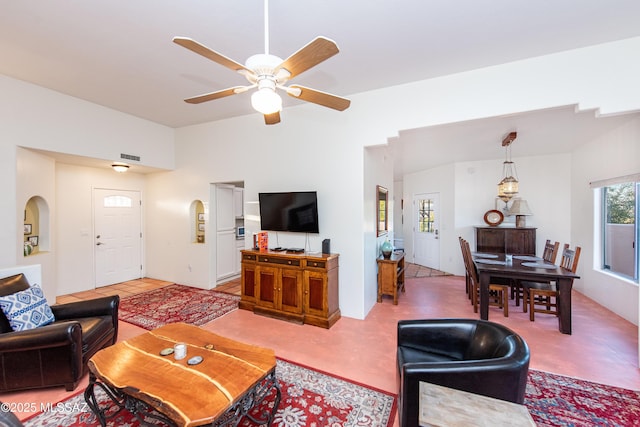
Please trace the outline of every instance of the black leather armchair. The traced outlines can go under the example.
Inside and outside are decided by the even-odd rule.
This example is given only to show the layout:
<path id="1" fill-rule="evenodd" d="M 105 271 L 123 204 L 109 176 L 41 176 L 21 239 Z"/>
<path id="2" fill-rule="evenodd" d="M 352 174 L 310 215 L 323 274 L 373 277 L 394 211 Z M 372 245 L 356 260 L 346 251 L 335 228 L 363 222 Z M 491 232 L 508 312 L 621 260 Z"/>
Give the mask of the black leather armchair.
<path id="1" fill-rule="evenodd" d="M 504 326 L 487 321 L 470 319 L 432 319 L 398 321 L 397 335 L 397 367 L 399 387 L 399 404 L 398 409 L 399 423 L 401 427 L 412 427 L 418 425 L 419 409 L 419 383 L 422 381 L 521 404 L 524 400 L 530 355 L 528 345 L 519 335 Z"/>
<path id="2" fill-rule="evenodd" d="M 64 385 L 67 391 L 74 390 L 80 380 L 85 373 L 87 361 L 99 350 L 116 342 L 118 333 L 118 317 L 119 297 L 115 295 L 96 299 L 52 306 L 55 322 L 38 328 L 16 332 L 12 330 L 5 315 L 0 310 L 0 365 L 2 377 L 0 379 L 0 392 Z M 29 284 L 21 274 L 10 278 L 0 279 L 0 295 L 7 295 L 26 288 Z"/>
<path id="3" fill-rule="evenodd" d="M 21 421 L 0 401 L 0 427 L 24 427 Z"/>

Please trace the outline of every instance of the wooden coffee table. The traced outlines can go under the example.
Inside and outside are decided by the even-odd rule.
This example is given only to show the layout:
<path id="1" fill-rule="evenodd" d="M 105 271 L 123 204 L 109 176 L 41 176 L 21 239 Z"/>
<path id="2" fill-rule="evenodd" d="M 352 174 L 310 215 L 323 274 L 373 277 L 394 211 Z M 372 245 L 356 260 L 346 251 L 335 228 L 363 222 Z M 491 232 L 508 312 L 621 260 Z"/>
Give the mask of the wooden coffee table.
<path id="1" fill-rule="evenodd" d="M 103 427 L 108 419 L 123 409 L 130 410 L 144 425 L 144 416 L 154 417 L 175 426 L 236 425 L 243 416 L 248 416 L 258 424 L 270 424 L 281 400 L 281 392 L 275 375 L 276 359 L 273 350 L 246 344 L 222 337 L 198 327 L 182 323 L 173 323 L 101 350 L 89 360 L 90 382 L 83 396 L 91 409 L 98 417 Z M 247 414 L 269 396 L 273 396 L 275 388 L 274 408 L 259 415 L 257 420 Z M 162 349 L 171 348 L 178 342 L 187 343 L 187 357 L 176 361 L 173 354 L 161 356 Z M 96 387 L 102 388 L 113 402 L 107 406 L 100 409 L 95 393 Z M 191 365 L 187 362 L 196 355 L 202 357 L 202 363 Z"/>

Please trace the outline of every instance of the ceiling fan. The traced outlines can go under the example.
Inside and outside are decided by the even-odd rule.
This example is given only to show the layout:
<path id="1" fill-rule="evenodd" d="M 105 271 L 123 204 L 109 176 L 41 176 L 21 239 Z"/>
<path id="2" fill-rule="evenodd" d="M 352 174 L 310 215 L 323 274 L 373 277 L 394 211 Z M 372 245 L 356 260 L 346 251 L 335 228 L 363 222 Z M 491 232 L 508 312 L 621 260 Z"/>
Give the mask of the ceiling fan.
<path id="1" fill-rule="evenodd" d="M 284 90 L 289 96 L 337 110 L 342 111 L 350 107 L 350 100 L 345 98 L 299 85 L 284 85 L 287 81 L 338 53 L 338 48 L 335 42 L 327 38 L 320 36 L 316 38 L 284 60 L 269 53 L 268 0 L 264 0 L 265 35 L 265 53 L 250 56 L 244 65 L 237 62 L 187 37 L 174 37 L 173 42 L 230 69 L 244 75 L 250 84 L 243 86 L 237 86 L 185 99 L 187 103 L 196 104 L 246 92 L 251 89 L 258 88 L 251 96 L 252 107 L 263 114 L 267 125 L 280 123 L 280 113 L 282 106 L 282 100 L 276 90 Z"/>

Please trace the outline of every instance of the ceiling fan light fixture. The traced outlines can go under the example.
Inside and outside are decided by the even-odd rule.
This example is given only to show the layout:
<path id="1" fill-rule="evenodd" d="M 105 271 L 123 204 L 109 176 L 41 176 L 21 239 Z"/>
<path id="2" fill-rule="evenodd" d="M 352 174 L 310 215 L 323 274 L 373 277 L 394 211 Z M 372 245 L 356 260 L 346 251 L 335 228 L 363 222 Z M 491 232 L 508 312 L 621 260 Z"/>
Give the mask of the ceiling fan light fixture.
<path id="1" fill-rule="evenodd" d="M 249 81 L 250 85 L 246 86 L 236 86 L 203 94 L 185 99 L 188 104 L 197 104 L 218 99 L 245 92 L 257 87 L 257 91 L 252 95 L 251 100 L 252 107 L 265 116 L 265 124 L 270 125 L 280 122 L 279 113 L 282 109 L 282 98 L 276 93 L 276 89 L 285 90 L 287 94 L 300 100 L 312 103 L 339 111 L 343 111 L 350 106 L 350 100 L 328 93 L 301 86 L 293 87 L 283 85 L 291 79 L 337 54 L 339 50 L 335 42 L 323 36 L 319 36 L 283 60 L 277 56 L 269 54 L 269 37 L 268 0 L 264 0 L 265 42 L 264 54 L 258 54 L 250 56 L 244 65 L 199 43 L 191 38 L 178 36 L 173 38 L 173 42 L 191 51 L 242 75 Z"/>
<path id="2" fill-rule="evenodd" d="M 282 98 L 275 92 L 276 84 L 273 80 L 264 78 L 258 82 L 258 90 L 252 94 L 251 99 L 252 107 L 257 111 L 263 114 L 272 114 L 281 111 L 282 107 Z"/>

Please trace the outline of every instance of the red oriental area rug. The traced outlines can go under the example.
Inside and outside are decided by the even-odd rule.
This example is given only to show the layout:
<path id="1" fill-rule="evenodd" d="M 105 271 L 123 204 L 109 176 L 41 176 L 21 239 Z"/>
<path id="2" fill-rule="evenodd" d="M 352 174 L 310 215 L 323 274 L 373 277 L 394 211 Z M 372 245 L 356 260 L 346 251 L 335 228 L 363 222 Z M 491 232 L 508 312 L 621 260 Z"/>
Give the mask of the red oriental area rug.
<path id="1" fill-rule="evenodd" d="M 537 425 L 541 427 L 561 426 L 582 427 L 593 427 L 618 426 L 623 427 L 640 426 L 640 392 L 596 383 L 540 371 L 530 370 L 524 402 Z"/>
<path id="2" fill-rule="evenodd" d="M 152 330 L 169 323 L 183 322 L 200 326 L 238 308 L 240 297 L 211 290 L 207 290 L 176 284 L 124 298 L 120 301 L 119 311 L 119 320 L 136 325 L 148 330 Z"/>
<path id="3" fill-rule="evenodd" d="M 282 399 L 272 425 L 280 427 L 324 426 L 337 427 L 341 426 L 366 427 L 392 427 L 396 411 L 396 396 L 392 394 L 343 379 L 293 363 L 278 359 L 276 373 L 282 392 Z M 26 427 L 60 426 L 71 426 L 88 427 L 99 426 L 99 421 L 86 405 L 81 392 L 56 405 L 52 405 L 52 410 L 43 412 L 24 422 Z M 129 412 L 125 410 L 118 414 L 106 424 L 110 427 L 122 426 L 138 427 L 142 424 Z M 166 425 L 148 416 L 144 423 L 161 426 Z M 248 427 L 256 426 L 245 417 L 238 425 Z M 100 402 L 106 404 L 107 399 L 103 392 L 96 390 Z M 262 405 L 268 405 L 273 401 L 267 397 Z"/>

